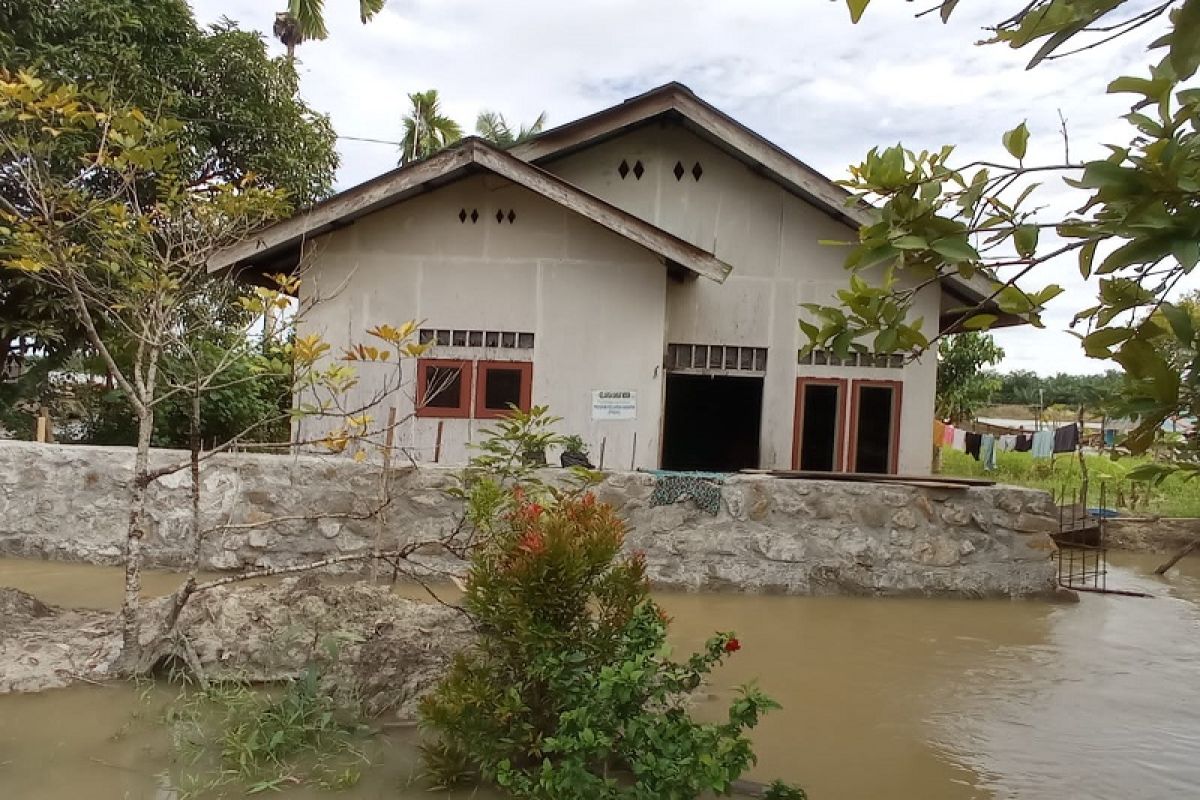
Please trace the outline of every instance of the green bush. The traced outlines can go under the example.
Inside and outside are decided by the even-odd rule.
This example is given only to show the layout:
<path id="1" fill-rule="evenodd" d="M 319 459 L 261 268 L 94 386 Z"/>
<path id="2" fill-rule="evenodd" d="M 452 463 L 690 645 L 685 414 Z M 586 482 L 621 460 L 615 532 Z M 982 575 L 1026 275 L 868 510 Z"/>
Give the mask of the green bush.
<path id="1" fill-rule="evenodd" d="M 518 486 L 503 515 L 492 524 L 489 538 L 474 554 L 463 605 L 478 625 L 478 644 L 458 656 L 444 680 L 422 703 L 426 768 L 444 787 L 469 776 L 495 783 L 517 797 L 544 800 L 686 800 L 708 791 L 723 793 L 756 760 L 746 733 L 775 703 L 754 687 L 742 687 L 723 723 L 700 723 L 690 717 L 686 701 L 706 675 L 741 646 L 732 633 L 716 634 L 701 651 L 682 662 L 671 661 L 666 640 L 667 618 L 650 597 L 642 556 L 621 557 L 625 528 L 612 509 L 589 494 L 543 494 L 536 503 Z M 781 783 L 773 796 L 781 799 L 804 796 Z"/>

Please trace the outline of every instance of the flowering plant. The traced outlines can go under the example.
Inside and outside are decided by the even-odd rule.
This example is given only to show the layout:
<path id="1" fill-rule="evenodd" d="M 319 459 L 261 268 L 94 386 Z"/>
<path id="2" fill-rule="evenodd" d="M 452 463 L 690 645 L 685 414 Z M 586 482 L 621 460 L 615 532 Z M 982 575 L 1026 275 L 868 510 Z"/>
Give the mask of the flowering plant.
<path id="1" fill-rule="evenodd" d="M 457 658 L 445 679 L 422 704 L 427 767 L 445 784 L 469 775 L 493 782 L 518 798 L 601 800 L 686 800 L 708 791 L 724 794 L 755 759 L 747 733 L 775 703 L 753 686 L 741 687 L 723 723 L 701 723 L 691 718 L 685 701 L 714 667 L 743 646 L 731 633 L 718 633 L 685 662 L 672 661 L 666 639 L 668 620 L 649 595 L 643 554 L 622 555 L 625 527 L 611 507 L 588 494 L 539 496 L 539 503 L 518 491 L 492 530 L 492 538 L 474 555 L 463 606 L 476 622 L 479 636 L 474 646 Z"/>

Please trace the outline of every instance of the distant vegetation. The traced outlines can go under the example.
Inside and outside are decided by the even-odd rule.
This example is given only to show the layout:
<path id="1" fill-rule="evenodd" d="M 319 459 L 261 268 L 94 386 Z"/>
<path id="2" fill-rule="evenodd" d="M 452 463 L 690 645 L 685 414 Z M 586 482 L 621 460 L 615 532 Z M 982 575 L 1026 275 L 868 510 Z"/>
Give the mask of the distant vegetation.
<path id="1" fill-rule="evenodd" d="M 1127 477 L 1134 469 L 1150 462 L 1149 458 L 1139 456 L 1114 459 L 1106 455 L 1085 455 L 1090 481 L 1089 506 L 1099 507 L 1100 484 L 1106 484 L 1106 506 L 1126 512 L 1170 516 L 1200 516 L 1200 482 L 1188 480 L 1186 473 L 1170 475 L 1155 487 L 1144 481 L 1132 481 Z M 961 451 L 943 448 L 941 475 L 987 477 L 1002 483 L 1028 487 L 1053 492 L 1057 498 L 1065 489 L 1068 498 L 1079 489 L 1082 476 L 1077 454 L 1061 454 L 1052 459 L 1033 459 L 1030 453 L 1006 452 L 997 454 L 997 471 L 984 474 L 981 463 Z"/>

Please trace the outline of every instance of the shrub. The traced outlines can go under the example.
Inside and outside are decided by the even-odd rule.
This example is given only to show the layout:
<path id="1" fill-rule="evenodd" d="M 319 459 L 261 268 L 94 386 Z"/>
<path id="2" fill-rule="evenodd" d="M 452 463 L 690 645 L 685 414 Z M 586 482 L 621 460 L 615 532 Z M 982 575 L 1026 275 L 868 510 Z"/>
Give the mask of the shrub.
<path id="1" fill-rule="evenodd" d="M 516 488 L 510 504 L 473 557 L 464 604 L 480 631 L 476 646 L 458 656 L 444 680 L 422 703 L 422 722 L 430 738 L 425 747 L 427 769 L 444 787 L 470 774 L 495 783 L 520 798 L 685 800 L 707 791 L 722 793 L 756 760 L 746 733 L 774 703 L 755 687 L 742 687 L 723 723 L 693 721 L 687 710 L 688 696 L 714 667 L 741 647 L 732 633 L 717 633 L 702 650 L 681 663 L 670 660 L 666 642 L 667 618 L 649 595 L 642 556 L 620 556 L 625 530 L 612 508 L 589 495 L 554 494 L 538 503 Z M 794 799 L 796 791 L 780 784 L 775 797 Z"/>

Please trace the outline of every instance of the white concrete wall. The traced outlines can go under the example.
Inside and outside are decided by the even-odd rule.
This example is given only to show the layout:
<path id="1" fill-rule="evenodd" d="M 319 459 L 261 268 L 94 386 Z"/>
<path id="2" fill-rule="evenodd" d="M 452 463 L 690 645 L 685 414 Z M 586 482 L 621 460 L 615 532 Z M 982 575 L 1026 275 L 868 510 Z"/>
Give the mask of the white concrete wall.
<path id="1" fill-rule="evenodd" d="M 733 273 L 722 286 L 703 279 L 670 284 L 667 291 L 667 342 L 769 347 L 760 448 L 762 467 L 791 468 L 796 376 L 900 380 L 904 382 L 899 462 L 901 472 L 928 473 L 937 361 L 931 354 L 898 370 L 799 366 L 795 357 L 803 339 L 796 320 L 803 315 L 800 303 L 832 303 L 849 278 L 842 265 L 846 249 L 819 244 L 822 239 L 853 240 L 858 234 L 679 125 L 652 125 L 542 166 L 604 199 L 714 253 L 733 267 Z M 926 335 L 936 334 L 940 292 L 931 288 L 918 299 L 915 315 L 924 317 Z M 640 159 L 646 171 L 639 181 L 631 172 L 622 180 L 618 168 L 623 159 L 630 166 Z M 681 180 L 672 173 L 677 161 L 685 168 Z M 698 181 L 691 173 L 696 162 L 704 170 Z"/>
<path id="2" fill-rule="evenodd" d="M 534 350 L 434 347 L 428 357 L 480 360 L 530 360 L 534 362 L 532 401 L 564 419 L 558 429 L 583 436 L 597 458 L 604 440 L 606 466 L 657 467 L 663 383 L 661 371 L 665 321 L 667 271 L 655 255 L 543 198 L 492 176 L 476 176 L 371 215 L 315 241 L 310 250 L 302 297 L 325 297 L 300 324 L 301 333 L 319 332 L 334 345 L 334 351 L 366 338 L 363 332 L 376 324 L 421 320 L 429 328 L 534 332 Z M 636 390 L 639 411 L 635 421 L 591 421 L 592 390 Z M 488 420 L 444 419 L 441 463 L 462 463 Z M 419 462 L 433 460 L 438 419 L 423 418 L 408 421 L 397 430 L 396 445 L 410 448 Z M 357 400 L 368 399 L 387 378 L 378 367 L 363 365 Z M 403 393 L 390 399 L 402 419 L 413 411 L 413 369 L 410 365 Z M 496 210 L 516 211 L 515 223 L 495 221 Z M 481 214 L 478 223 L 458 221 L 460 209 Z M 375 416 L 386 420 L 383 408 Z"/>

